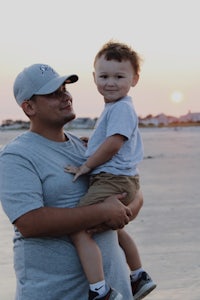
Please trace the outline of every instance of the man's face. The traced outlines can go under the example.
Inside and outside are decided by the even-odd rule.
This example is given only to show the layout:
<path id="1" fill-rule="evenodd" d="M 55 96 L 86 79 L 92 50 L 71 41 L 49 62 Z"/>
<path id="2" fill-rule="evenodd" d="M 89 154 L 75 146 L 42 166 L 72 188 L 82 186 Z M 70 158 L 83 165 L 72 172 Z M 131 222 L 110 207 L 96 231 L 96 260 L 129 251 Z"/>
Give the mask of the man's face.
<path id="1" fill-rule="evenodd" d="M 32 105 L 34 110 L 34 114 L 31 121 L 38 122 L 41 124 L 52 124 L 57 125 L 55 124 L 62 126 L 75 118 L 75 115 L 72 104 L 72 97 L 70 93 L 66 90 L 65 85 L 62 85 L 59 89 L 54 92 L 50 94 L 44 95 L 36 95 L 34 100 L 34 98 L 28 101 L 32 101 Z"/>

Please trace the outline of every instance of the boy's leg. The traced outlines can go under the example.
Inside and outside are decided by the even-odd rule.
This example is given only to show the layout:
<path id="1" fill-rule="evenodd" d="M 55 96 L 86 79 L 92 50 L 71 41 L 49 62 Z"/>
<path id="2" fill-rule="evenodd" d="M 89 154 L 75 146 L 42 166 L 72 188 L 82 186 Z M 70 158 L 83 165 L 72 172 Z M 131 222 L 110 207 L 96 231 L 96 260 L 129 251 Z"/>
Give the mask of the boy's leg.
<path id="1" fill-rule="evenodd" d="M 119 230 L 118 231 L 118 237 L 119 243 L 123 250 L 124 250 L 127 262 L 128 265 L 131 271 L 133 271 L 141 268 L 142 266 L 141 260 L 139 254 L 137 247 L 134 241 L 130 235 L 123 229 Z"/>
<path id="2" fill-rule="evenodd" d="M 132 289 L 133 297 L 134 295 L 134 300 L 138 300 L 142 299 L 153 290 L 156 286 L 156 285 L 152 280 L 148 274 L 143 270 L 141 261 L 137 247 L 133 239 L 132 238 L 125 230 L 121 229 L 122 230 L 118 230 L 118 235 L 119 243 L 125 253 L 127 263 L 130 269 L 130 276 Z"/>
<path id="3" fill-rule="evenodd" d="M 71 235 L 71 238 L 77 250 L 82 266 L 89 283 L 92 284 L 104 280 L 104 275 L 102 259 L 101 253 L 99 248 L 95 241 L 92 238 L 87 232 L 83 231 Z"/>
<path id="4" fill-rule="evenodd" d="M 121 300 L 121 294 L 120 294 L 109 287 L 106 283 L 104 279 L 104 275 L 102 257 L 99 247 L 89 234 L 84 231 L 74 234 L 70 236 L 77 250 L 82 266 L 89 283 L 89 294 L 88 299 L 90 300 L 97 299 L 101 300 L 108 299 L 117 299 Z"/>

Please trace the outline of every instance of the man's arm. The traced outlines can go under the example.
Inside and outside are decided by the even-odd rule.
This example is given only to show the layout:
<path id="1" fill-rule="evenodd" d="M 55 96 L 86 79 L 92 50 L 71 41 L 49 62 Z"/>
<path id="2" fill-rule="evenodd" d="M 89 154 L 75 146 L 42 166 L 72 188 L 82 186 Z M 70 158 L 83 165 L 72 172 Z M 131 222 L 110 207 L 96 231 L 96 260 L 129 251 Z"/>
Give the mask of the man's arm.
<path id="1" fill-rule="evenodd" d="M 74 232 L 87 229 L 98 225 L 104 223 L 108 223 L 113 229 L 117 229 L 122 227 L 128 223 L 131 217 L 131 213 L 130 209 L 122 204 L 119 200 L 123 198 L 123 195 L 114 195 L 116 196 L 111 196 L 104 201 L 104 202 L 93 205 L 83 207 L 71 208 L 66 208 L 44 207 L 33 210 L 21 216 L 16 220 L 15 220 L 14 224 L 18 229 L 24 237 L 33 237 L 56 236 L 60 236 L 74 233 Z"/>

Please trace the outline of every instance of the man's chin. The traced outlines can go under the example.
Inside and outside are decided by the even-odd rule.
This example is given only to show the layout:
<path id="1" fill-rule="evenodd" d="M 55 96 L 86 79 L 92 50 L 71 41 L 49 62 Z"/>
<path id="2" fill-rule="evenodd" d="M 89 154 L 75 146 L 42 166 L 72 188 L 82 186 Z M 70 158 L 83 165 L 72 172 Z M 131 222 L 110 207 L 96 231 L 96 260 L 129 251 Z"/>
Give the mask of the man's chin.
<path id="1" fill-rule="evenodd" d="M 76 117 L 75 113 L 72 113 L 68 115 L 65 117 L 65 123 L 67 123 L 75 119 Z"/>

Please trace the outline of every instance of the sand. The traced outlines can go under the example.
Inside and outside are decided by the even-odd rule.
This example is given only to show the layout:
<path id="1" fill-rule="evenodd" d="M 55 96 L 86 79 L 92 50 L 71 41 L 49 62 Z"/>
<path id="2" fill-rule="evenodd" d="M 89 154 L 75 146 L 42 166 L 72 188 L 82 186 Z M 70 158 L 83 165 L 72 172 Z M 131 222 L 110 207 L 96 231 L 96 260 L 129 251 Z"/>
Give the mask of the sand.
<path id="1" fill-rule="evenodd" d="M 143 266 L 148 272 L 157 284 L 157 288 L 149 295 L 144 299 L 151 300 L 180 300 L 184 299 L 193 300 L 200 300 L 200 194 L 199 190 L 200 180 L 200 127 L 193 129 L 167 130 L 161 129 L 153 131 L 149 130 L 142 131 L 145 148 L 145 158 L 140 167 L 141 179 L 141 183 L 144 196 L 144 205 L 137 219 L 127 226 L 127 230 L 132 234 L 138 246 L 143 264 Z M 1 235 L 0 252 L 0 300 L 14 300 L 15 281 L 12 262 L 12 227 L 9 223 L 6 217 L 0 208 L 0 231 Z"/>

